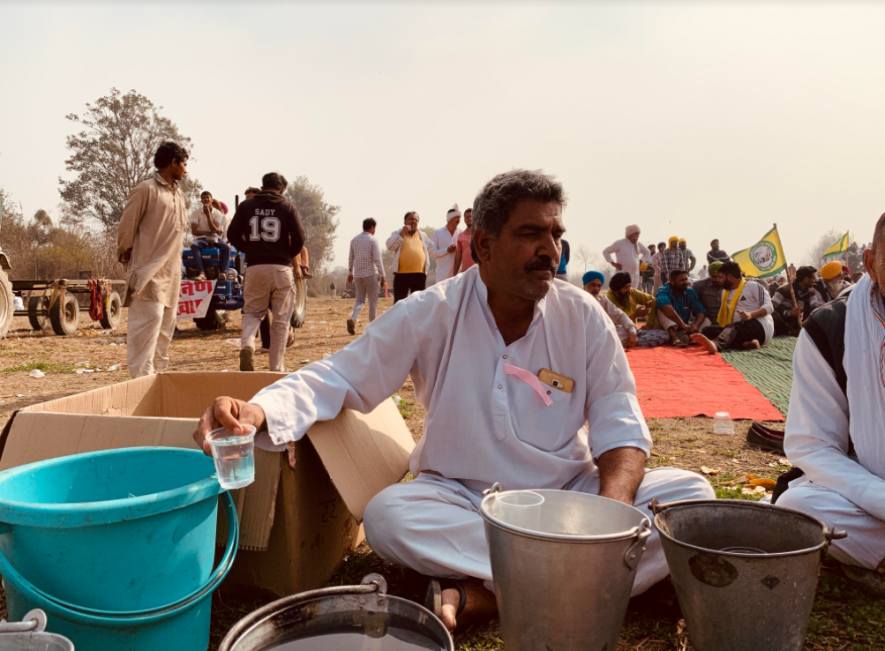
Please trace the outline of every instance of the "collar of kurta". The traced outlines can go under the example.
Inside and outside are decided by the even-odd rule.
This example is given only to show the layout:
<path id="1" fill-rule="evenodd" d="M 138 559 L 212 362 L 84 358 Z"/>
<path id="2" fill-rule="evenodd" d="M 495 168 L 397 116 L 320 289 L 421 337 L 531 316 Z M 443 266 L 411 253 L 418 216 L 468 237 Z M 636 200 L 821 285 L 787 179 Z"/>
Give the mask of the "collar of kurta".
<path id="1" fill-rule="evenodd" d="M 155 181 L 161 185 L 165 187 L 169 188 L 173 190 L 177 189 L 179 186 L 179 182 L 175 181 L 171 184 L 165 181 L 158 171 L 154 176 Z"/>
<path id="2" fill-rule="evenodd" d="M 476 272 L 476 288 L 477 294 L 480 299 L 482 304 L 488 309 L 490 316 L 492 311 L 488 305 L 488 288 L 484 283 L 478 271 Z M 547 298 L 546 296 L 535 303 L 532 325 L 545 315 Z M 550 291 L 554 291 L 552 287 Z"/>

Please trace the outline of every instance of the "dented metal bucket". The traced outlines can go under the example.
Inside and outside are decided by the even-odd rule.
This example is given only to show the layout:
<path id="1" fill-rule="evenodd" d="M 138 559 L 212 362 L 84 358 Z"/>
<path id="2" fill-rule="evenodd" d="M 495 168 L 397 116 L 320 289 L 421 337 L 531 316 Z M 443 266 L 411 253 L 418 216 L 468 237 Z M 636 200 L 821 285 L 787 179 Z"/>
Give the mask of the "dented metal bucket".
<path id="1" fill-rule="evenodd" d="M 614 651 L 618 645 L 619 636 L 638 567 L 651 531 L 650 519 L 636 508 L 614 500 L 575 491 L 547 490 L 532 491 L 544 498 L 537 529 L 525 529 L 503 520 L 498 499 L 500 484 L 495 484 L 481 503 L 480 512 L 484 519 L 504 643 L 508 651 Z"/>
<path id="2" fill-rule="evenodd" d="M 831 540 L 846 537 L 844 532 L 834 533 L 821 521 L 802 513 L 765 504 L 738 500 L 704 500 L 679 502 L 663 505 L 653 502 L 651 506 L 692 645 L 696 651 L 757 651 L 762 648 L 783 651 L 800 651 L 804 648 L 808 624 L 814 601 L 820 566 Z"/>

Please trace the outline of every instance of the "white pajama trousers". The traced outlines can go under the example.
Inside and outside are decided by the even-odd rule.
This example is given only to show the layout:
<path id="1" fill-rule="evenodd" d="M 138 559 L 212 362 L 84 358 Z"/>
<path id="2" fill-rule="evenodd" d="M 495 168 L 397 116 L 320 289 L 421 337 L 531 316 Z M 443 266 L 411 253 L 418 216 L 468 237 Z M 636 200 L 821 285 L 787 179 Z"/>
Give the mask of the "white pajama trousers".
<path id="1" fill-rule="evenodd" d="M 132 379 L 166 371 L 169 363 L 168 351 L 174 332 L 177 315 L 177 307 L 166 307 L 163 303 L 132 298 L 127 315 L 127 362 Z"/>
<path id="2" fill-rule="evenodd" d="M 423 473 L 412 482 L 395 484 L 376 495 L 367 507 L 364 516 L 366 537 L 373 550 L 385 560 L 405 566 L 425 575 L 456 579 L 472 577 L 484 580 L 487 586 L 491 586 L 492 576 L 489 552 L 483 521 L 478 509 L 483 496 L 480 492 L 470 490 L 457 481 Z M 715 494 L 708 481 L 695 473 L 673 468 L 658 468 L 647 471 L 636 495 L 635 507 L 651 517 L 648 505 L 655 497 L 662 503 L 692 499 L 713 499 Z M 654 527 L 638 569 L 632 595 L 640 594 L 667 576 L 669 572 L 657 531 Z M 599 489 L 598 468 L 577 476 L 565 489 L 597 494 Z"/>
<path id="3" fill-rule="evenodd" d="M 796 510 L 818 518 L 836 530 L 848 532 L 847 538 L 833 541 L 829 551 L 834 558 L 842 563 L 859 566 L 874 571 L 885 559 L 885 522 L 871 515 L 835 491 L 809 482 L 788 489 L 778 500 L 776 506 Z"/>

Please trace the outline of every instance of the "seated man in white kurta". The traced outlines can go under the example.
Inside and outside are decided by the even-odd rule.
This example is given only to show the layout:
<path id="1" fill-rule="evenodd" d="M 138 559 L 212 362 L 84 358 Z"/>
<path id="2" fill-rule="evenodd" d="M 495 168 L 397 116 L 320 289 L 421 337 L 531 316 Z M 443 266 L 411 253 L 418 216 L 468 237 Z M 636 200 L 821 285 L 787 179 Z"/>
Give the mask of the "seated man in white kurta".
<path id="1" fill-rule="evenodd" d="M 204 436 L 220 423 L 233 431 L 240 421 L 267 430 L 256 442 L 271 449 L 283 450 L 287 442 L 301 438 L 315 421 L 333 419 L 343 407 L 368 412 L 399 390 L 410 373 L 419 399 L 426 411 L 425 432 L 411 458 L 412 482 L 393 485 L 374 497 L 364 514 L 368 544 L 383 558 L 433 577 L 460 580 L 442 592 L 441 616 L 448 629 L 495 610 L 489 551 L 478 507 L 484 490 L 499 481 L 505 489 L 567 489 L 602 495 L 646 510 L 649 500 L 711 499 L 715 493 L 703 477 L 673 468 L 643 469 L 652 442 L 636 398 L 635 382 L 611 320 L 592 296 L 564 282 L 553 283 L 561 251 L 563 188 L 554 179 L 540 173 L 519 170 L 500 175 L 488 183 L 473 204 L 473 237 L 475 267 L 397 304 L 368 326 L 361 337 L 328 359 L 310 365 L 263 390 L 250 403 L 220 397 L 204 416 L 194 437 L 205 451 Z M 641 593 L 669 574 L 657 532 L 652 532 L 635 581 L 634 594 Z M 571 393 L 540 382 L 536 375 L 545 368 L 574 381 Z"/>
<path id="2" fill-rule="evenodd" d="M 885 343 L 885 306 L 882 299 L 885 286 L 885 218 L 884 214 L 878 221 L 871 249 L 865 252 L 864 261 L 867 272 L 847 299 L 841 298 L 815 311 L 806 323 L 798 339 L 793 359 L 794 377 L 784 443 L 785 451 L 797 474 L 804 471 L 804 475 L 790 482 L 787 490 L 776 499 L 776 505 L 805 512 L 848 534 L 846 539 L 833 541 L 830 552 L 843 566 L 847 575 L 881 598 L 885 598 L 885 373 L 883 353 Z"/>

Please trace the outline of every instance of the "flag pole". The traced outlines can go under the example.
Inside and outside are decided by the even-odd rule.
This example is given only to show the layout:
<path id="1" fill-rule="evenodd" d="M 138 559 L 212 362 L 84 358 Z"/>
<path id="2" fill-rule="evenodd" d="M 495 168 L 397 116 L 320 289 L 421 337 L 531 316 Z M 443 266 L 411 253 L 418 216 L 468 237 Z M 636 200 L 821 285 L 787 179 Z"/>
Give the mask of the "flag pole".
<path id="1" fill-rule="evenodd" d="M 790 277 L 789 264 L 786 257 L 785 250 L 784 251 L 784 257 L 785 269 L 792 300 L 794 307 L 798 307 L 798 304 L 792 277 Z M 797 318 L 801 329 L 802 326 L 802 318 Z M 777 225 L 778 224 L 774 223 L 774 229 L 777 230 Z M 783 245 L 781 249 L 784 249 Z M 778 235 L 779 238 L 779 232 Z"/>

